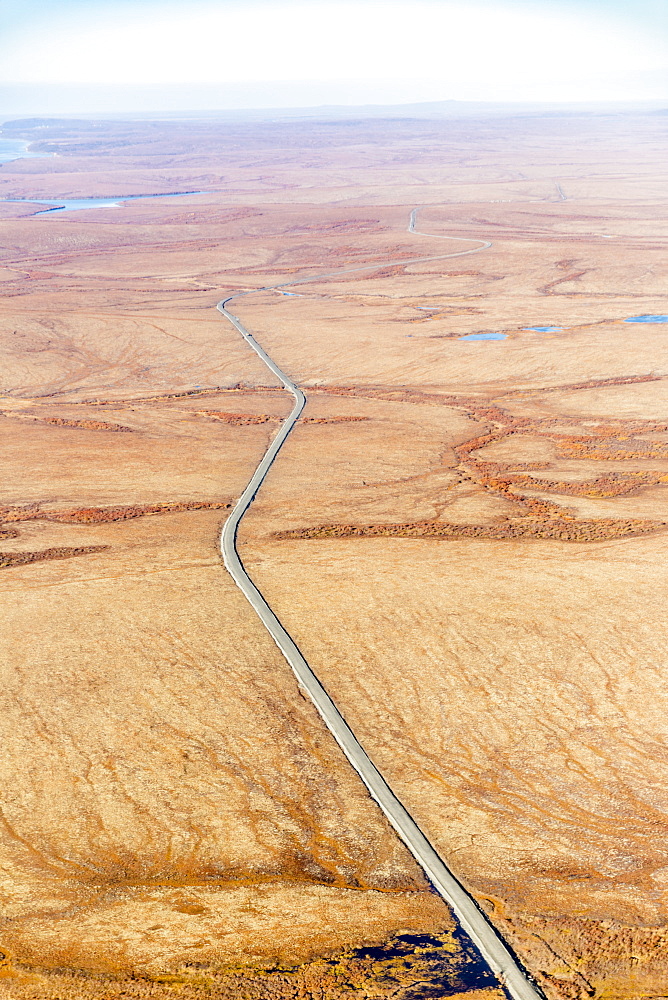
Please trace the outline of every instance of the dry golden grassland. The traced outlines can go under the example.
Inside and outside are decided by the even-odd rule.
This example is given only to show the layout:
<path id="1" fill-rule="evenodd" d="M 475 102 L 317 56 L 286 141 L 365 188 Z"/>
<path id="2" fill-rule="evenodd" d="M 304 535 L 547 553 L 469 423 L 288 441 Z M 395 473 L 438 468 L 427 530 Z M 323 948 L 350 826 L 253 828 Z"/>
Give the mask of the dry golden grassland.
<path id="1" fill-rule="evenodd" d="M 668 980 L 668 826 L 664 606 L 668 512 L 667 326 L 623 322 L 631 315 L 665 313 L 666 154 L 661 115 L 566 115 L 336 122 L 23 123 L 15 131 L 58 155 L 0 167 L 0 197 L 79 197 L 203 190 L 188 198 L 128 202 L 120 208 L 38 216 L 35 204 L 0 203 L 0 429 L 4 470 L 0 500 L 0 586 L 3 590 L 0 835 L 0 993 L 25 1000 L 182 996 L 415 1000 L 434 995 L 500 1000 L 440 901 L 373 805 L 221 564 L 219 529 L 292 402 L 214 306 L 227 292 L 263 289 L 231 306 L 270 354 L 308 394 L 307 408 L 242 526 L 239 547 L 248 569 L 397 793 L 554 1000 L 663 998 Z M 506 333 L 506 340 L 464 341 L 461 335 Z M 315 279 L 278 292 L 265 287 L 306 277 Z M 407 232 L 410 211 L 418 205 L 417 234 Z"/>

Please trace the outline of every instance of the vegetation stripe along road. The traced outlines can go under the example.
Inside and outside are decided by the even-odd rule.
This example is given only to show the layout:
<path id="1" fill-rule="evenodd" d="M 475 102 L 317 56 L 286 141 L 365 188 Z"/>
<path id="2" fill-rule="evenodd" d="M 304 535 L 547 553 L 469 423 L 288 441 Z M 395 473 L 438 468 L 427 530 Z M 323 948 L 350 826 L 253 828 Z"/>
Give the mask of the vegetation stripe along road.
<path id="1" fill-rule="evenodd" d="M 295 399 L 295 405 L 277 433 L 223 527 L 220 544 L 225 566 L 264 624 L 292 669 L 301 688 L 308 694 L 326 725 L 378 805 L 437 891 L 452 908 L 462 927 L 470 937 L 491 969 L 499 978 L 515 1000 L 544 1000 L 544 996 L 473 898 L 446 865 L 376 767 L 290 636 L 246 572 L 236 548 L 236 539 L 239 523 L 250 506 L 276 457 L 307 403 L 304 393 L 276 364 L 227 306 L 234 298 L 358 271 L 375 270 L 384 265 L 376 264 L 348 268 L 234 294 L 219 302 L 217 308 L 231 323 Z M 493 246 L 489 241 L 474 240 L 482 246 L 449 254 L 386 262 L 393 264 L 407 264 L 458 256 L 478 252 Z M 417 235 L 434 236 L 416 231 L 417 208 L 410 215 L 408 231 Z M 438 236 L 433 238 L 456 240 L 463 237 Z"/>

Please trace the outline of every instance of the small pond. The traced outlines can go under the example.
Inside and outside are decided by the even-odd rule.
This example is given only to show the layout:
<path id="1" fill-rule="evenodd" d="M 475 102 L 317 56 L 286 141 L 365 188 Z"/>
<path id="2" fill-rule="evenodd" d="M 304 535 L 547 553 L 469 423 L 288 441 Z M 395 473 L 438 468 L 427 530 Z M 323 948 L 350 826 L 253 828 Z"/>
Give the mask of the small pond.
<path id="1" fill-rule="evenodd" d="M 470 334 L 457 338 L 460 340 L 469 341 L 506 340 L 508 335 L 501 333 L 480 333 L 478 334 Z"/>
<path id="2" fill-rule="evenodd" d="M 647 314 L 634 317 L 628 318 L 623 322 L 632 323 L 668 323 L 668 315 L 664 314 Z"/>

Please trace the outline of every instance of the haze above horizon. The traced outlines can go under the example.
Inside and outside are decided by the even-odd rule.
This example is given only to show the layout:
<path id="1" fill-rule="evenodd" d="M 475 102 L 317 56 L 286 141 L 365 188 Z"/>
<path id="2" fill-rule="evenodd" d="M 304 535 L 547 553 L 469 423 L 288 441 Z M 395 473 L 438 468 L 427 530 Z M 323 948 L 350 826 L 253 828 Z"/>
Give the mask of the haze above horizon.
<path id="1" fill-rule="evenodd" d="M 378 1 L 323 0 L 319 2 L 260 0 L 213 2 L 98 0 L 53 0 L 47 10 L 36 0 L 1 0 L 4 59 L 0 72 L 0 110 L 4 115 L 146 111 L 166 111 L 409 103 L 439 101 L 555 102 L 661 100 L 668 97 L 666 61 L 668 14 L 662 0 L 640 0 L 631 7 L 617 0 L 468 0 Z"/>

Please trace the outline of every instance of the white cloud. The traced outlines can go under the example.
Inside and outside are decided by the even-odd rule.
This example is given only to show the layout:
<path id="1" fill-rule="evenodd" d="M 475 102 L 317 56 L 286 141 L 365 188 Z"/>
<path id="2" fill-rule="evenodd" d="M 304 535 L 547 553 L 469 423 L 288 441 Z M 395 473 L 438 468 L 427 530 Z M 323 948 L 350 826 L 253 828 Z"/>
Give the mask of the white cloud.
<path id="1" fill-rule="evenodd" d="M 558 100 L 661 96 L 644 92 L 646 78 L 660 71 L 662 56 L 658 42 L 611 19 L 550 8 L 521 8 L 474 2 L 341 2 L 314 0 L 310 2 L 219 4 L 193 3 L 179 9 L 139 4 L 132 10 L 122 6 L 123 15 L 78 13 L 77 18 L 49 21 L 49 15 L 14 40 L 0 70 L 0 79 L 7 82 L 120 83 L 208 83 L 311 80 L 402 83 L 414 91 L 417 81 L 438 99 Z"/>

